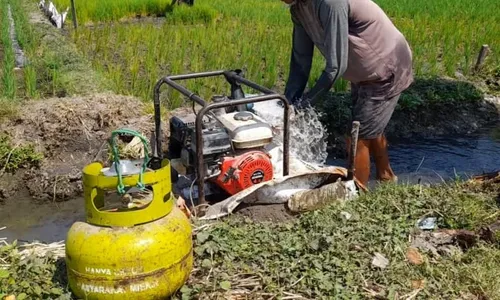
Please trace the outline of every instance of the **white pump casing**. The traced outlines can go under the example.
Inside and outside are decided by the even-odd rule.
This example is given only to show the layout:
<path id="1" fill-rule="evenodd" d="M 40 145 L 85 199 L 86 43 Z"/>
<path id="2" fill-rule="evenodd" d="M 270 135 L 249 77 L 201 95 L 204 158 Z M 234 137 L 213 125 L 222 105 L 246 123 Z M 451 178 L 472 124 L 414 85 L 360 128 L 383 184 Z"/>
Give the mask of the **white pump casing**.
<path id="1" fill-rule="evenodd" d="M 250 112 L 246 111 L 244 112 L 234 112 L 220 115 L 217 117 L 220 123 L 227 129 L 228 133 L 232 140 L 233 144 L 236 149 L 246 149 L 264 146 L 272 142 L 273 136 L 272 128 L 265 120 Z"/>

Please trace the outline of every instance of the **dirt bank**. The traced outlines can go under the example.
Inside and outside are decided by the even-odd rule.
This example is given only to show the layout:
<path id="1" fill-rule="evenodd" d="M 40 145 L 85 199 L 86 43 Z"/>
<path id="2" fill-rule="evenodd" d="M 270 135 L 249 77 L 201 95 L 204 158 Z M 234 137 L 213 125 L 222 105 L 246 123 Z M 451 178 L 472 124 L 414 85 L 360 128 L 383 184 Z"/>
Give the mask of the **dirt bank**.
<path id="1" fill-rule="evenodd" d="M 33 144 L 36 151 L 42 153 L 44 158 L 39 168 L 21 169 L 12 174 L 6 173 L 0 181 L 0 197 L 6 199 L 14 197 L 21 192 L 27 192 L 32 197 L 39 200 L 62 201 L 81 195 L 81 171 L 83 166 L 94 160 L 105 160 L 107 153 L 105 142 L 112 130 L 122 127 L 132 128 L 139 131 L 149 138 L 154 126 L 153 117 L 145 113 L 146 106 L 135 98 L 108 94 L 97 94 L 93 96 L 49 99 L 43 101 L 26 103 L 17 116 L 8 121 L 3 122 L 0 126 L 0 134 L 7 134 L 11 139 L 13 145 L 20 145 Z"/>

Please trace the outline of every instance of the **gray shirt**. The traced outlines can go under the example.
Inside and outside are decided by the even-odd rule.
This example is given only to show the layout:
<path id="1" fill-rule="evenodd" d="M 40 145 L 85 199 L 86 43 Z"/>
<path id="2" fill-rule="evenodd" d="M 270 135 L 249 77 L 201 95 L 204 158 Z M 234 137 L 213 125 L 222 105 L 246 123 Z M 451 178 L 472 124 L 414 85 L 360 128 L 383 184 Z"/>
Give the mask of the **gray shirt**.
<path id="1" fill-rule="evenodd" d="M 301 98 L 309 78 L 315 45 L 327 62 L 320 77 L 306 97 L 314 100 L 329 90 L 338 78 L 342 77 L 356 84 L 369 86 L 375 92 L 386 97 L 391 97 L 399 93 L 409 86 L 413 80 L 412 65 L 412 54 L 409 46 L 404 36 L 400 33 L 380 7 L 371 0 L 298 0 L 291 8 L 291 18 L 293 22 L 293 41 L 290 65 L 290 73 L 285 90 L 285 95 L 289 101 Z"/>

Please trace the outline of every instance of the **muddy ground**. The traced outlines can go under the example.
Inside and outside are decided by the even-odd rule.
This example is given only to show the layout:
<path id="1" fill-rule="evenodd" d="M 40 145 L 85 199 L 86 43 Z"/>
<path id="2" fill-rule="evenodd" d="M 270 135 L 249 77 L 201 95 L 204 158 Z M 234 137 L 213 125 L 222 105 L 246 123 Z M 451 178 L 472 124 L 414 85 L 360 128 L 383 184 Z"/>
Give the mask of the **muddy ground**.
<path id="1" fill-rule="evenodd" d="M 33 144 L 38 152 L 42 153 L 44 158 L 40 168 L 27 170 L 23 169 L 17 171 L 13 174 L 5 173 L 0 181 L 0 196 L 4 199 L 15 198 L 22 194 L 27 194 L 34 199 L 44 201 L 64 201 L 78 196 L 82 194 L 81 179 L 81 171 L 83 166 L 94 160 L 105 161 L 107 154 L 107 145 L 106 140 L 110 135 L 111 131 L 123 127 L 134 129 L 149 137 L 154 127 L 153 117 L 144 113 L 145 106 L 138 100 L 132 97 L 118 96 L 111 94 L 97 94 L 93 96 L 65 98 L 57 98 L 27 103 L 22 108 L 18 115 L 0 125 L 0 134 L 6 134 L 11 137 L 12 144 L 18 145 Z"/>

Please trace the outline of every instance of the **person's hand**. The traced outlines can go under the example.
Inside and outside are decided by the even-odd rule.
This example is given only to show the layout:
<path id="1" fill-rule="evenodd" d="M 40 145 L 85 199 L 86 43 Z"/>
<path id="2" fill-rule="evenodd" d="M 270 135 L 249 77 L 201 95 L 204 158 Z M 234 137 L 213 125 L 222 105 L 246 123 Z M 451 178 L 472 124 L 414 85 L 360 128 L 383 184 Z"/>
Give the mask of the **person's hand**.
<path id="1" fill-rule="evenodd" d="M 311 107 L 311 101 L 309 98 L 305 97 L 298 99 L 291 105 L 293 105 L 295 109 L 300 110 L 306 109 L 309 107 Z"/>

